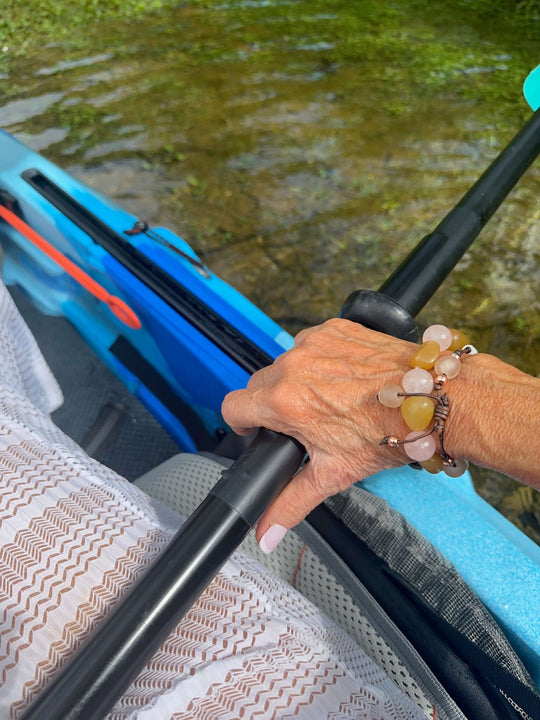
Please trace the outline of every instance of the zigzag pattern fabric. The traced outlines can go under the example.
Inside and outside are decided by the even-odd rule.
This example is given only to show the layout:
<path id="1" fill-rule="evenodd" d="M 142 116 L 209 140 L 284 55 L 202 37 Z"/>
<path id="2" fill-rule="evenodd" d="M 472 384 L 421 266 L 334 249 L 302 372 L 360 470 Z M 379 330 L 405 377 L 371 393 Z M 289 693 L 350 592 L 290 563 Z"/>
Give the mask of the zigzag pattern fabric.
<path id="1" fill-rule="evenodd" d="M 167 542 L 181 521 L 110 470 L 91 459 L 55 426 L 48 415 L 62 401 L 61 392 L 4 286 L 0 286 L 0 717 L 15 720 Z M 140 718 L 146 720 L 235 720 L 247 718 L 418 720 L 425 717 L 353 641 L 300 594 L 247 556 L 236 554 L 132 684 L 108 717 L 115 720 Z"/>

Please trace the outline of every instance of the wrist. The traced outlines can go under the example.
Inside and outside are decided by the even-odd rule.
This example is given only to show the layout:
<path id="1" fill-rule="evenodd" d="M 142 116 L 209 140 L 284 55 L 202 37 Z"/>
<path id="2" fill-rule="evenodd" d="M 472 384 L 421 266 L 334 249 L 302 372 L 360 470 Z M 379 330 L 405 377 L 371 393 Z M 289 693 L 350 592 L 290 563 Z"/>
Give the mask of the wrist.
<path id="1" fill-rule="evenodd" d="M 449 453 L 455 457 L 465 459 L 478 465 L 496 470 L 523 482 L 539 486 L 539 475 L 532 457 L 534 443 L 529 439 L 537 437 L 540 430 L 540 416 L 538 412 L 538 400 L 540 396 L 540 379 L 531 377 L 491 355 L 478 354 L 463 360 L 460 376 L 448 384 L 448 395 L 450 402 L 450 410 L 445 431 L 445 445 Z"/>
<path id="2" fill-rule="evenodd" d="M 447 389 L 451 408 L 446 425 L 446 446 L 450 454 L 476 463 L 483 454 L 482 448 L 483 440 L 486 430 L 486 411 L 493 401 L 492 394 L 493 383 L 489 380 L 492 376 L 491 357 L 480 353 L 466 359 L 459 377 Z"/>

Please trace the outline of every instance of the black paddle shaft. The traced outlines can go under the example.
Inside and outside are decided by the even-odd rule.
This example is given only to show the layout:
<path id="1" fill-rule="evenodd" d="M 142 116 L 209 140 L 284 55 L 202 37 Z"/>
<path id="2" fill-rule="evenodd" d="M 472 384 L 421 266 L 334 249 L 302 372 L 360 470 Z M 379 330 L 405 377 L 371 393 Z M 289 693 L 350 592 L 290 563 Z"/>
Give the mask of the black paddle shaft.
<path id="1" fill-rule="evenodd" d="M 304 449 L 294 439 L 262 429 L 245 453 L 228 469 L 208 496 L 177 533 L 170 544 L 68 663 L 53 679 L 23 716 L 22 720 L 101 720 L 207 586 L 269 505 L 294 475 L 305 455 Z M 489 218 L 540 151 L 540 110 L 530 120 L 459 203 L 408 257 L 378 292 L 360 291 L 349 296 L 340 316 L 361 322 L 374 329 L 410 340 L 416 339 L 417 332 L 413 317 L 427 301 L 473 241 Z"/>

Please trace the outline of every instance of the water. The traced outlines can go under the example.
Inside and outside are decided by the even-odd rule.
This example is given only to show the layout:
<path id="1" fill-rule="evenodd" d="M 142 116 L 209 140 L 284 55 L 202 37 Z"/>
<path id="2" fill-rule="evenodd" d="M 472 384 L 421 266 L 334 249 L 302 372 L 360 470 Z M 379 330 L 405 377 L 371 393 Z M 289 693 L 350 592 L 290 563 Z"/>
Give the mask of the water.
<path id="1" fill-rule="evenodd" d="M 255 0 L 208 6 L 193 3 L 124 21 L 103 21 L 57 43 L 29 49 L 3 73 L 0 124 L 76 176 L 150 222 L 171 227 L 188 240 L 206 263 L 292 332 L 336 314 L 349 291 L 360 287 L 377 288 L 414 244 L 452 207 L 529 115 L 517 83 L 508 77 L 524 76 L 534 63 L 534 42 L 482 31 L 464 16 L 447 17 L 420 3 L 321 2 L 302 0 Z M 463 328 L 480 348 L 535 374 L 539 372 L 539 215 L 540 167 L 536 164 L 420 316 L 422 323 L 438 321 Z M 485 471 L 475 470 L 476 483 L 492 500 L 533 535 L 540 512 L 535 495 Z"/>

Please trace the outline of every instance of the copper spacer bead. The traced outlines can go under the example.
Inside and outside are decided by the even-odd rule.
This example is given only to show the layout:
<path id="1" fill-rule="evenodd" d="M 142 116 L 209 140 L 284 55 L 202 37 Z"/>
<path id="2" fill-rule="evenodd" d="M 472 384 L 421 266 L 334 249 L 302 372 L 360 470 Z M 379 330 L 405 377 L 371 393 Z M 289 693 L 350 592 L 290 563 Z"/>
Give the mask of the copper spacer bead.
<path id="1" fill-rule="evenodd" d="M 447 381 L 448 379 L 445 373 L 439 374 L 435 377 L 434 381 L 435 385 L 439 386 L 439 388 L 443 386 Z"/>
<path id="2" fill-rule="evenodd" d="M 447 457 L 443 457 L 442 460 L 444 466 L 453 466 L 455 462 L 455 459 L 449 456 L 445 456 Z"/>
<path id="3" fill-rule="evenodd" d="M 391 448 L 397 448 L 399 444 L 399 440 L 397 437 L 393 436 L 388 436 L 387 441 L 388 446 Z"/>

